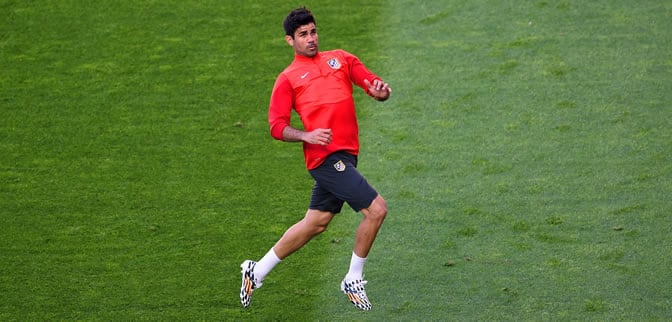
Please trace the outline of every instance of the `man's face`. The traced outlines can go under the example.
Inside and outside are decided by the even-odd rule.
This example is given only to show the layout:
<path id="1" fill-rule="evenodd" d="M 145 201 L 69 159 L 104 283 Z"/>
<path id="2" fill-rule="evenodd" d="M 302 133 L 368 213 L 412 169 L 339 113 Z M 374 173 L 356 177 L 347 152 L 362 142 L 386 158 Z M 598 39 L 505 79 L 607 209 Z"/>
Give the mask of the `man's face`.
<path id="1" fill-rule="evenodd" d="M 318 36 L 315 24 L 310 22 L 309 24 L 301 26 L 294 32 L 294 37 L 286 36 L 286 40 L 289 45 L 293 47 L 296 54 L 309 57 L 312 57 L 316 55 L 318 51 Z"/>

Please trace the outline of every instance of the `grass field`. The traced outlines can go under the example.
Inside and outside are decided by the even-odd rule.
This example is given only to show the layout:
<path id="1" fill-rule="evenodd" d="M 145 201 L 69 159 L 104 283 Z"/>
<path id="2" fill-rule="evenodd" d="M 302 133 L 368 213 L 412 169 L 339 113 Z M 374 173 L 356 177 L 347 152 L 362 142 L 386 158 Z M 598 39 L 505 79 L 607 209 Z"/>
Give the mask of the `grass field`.
<path id="1" fill-rule="evenodd" d="M 375 308 L 370 312 L 355 311 L 337 287 L 347 268 L 359 215 L 348 209 L 332 222 L 330 229 L 277 267 L 255 294 L 251 308 L 242 310 L 238 298 L 240 261 L 259 258 L 306 209 L 312 180 L 305 170 L 300 145 L 273 141 L 265 117 L 274 77 L 292 60 L 291 48 L 284 43 L 281 21 L 296 3 L 283 1 L 0 1 L 0 277 L 0 320 L 43 320 L 671 320 L 672 208 L 672 3 L 668 1 L 354 1 L 306 3 L 317 16 L 322 49 L 342 48 L 353 52 L 394 87 L 393 99 L 384 103 L 373 102 L 360 91 L 356 94 L 362 139 L 360 169 L 387 200 L 390 212 L 367 264 L 368 292 Z"/>

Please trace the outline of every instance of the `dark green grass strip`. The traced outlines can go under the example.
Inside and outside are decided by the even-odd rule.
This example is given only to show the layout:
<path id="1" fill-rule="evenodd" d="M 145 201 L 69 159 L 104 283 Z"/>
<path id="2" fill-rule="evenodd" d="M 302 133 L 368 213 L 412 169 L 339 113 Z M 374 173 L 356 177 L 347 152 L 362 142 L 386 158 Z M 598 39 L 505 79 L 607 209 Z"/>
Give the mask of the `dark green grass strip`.
<path id="1" fill-rule="evenodd" d="M 0 73 L 0 184 L 3 232 L 0 236 L 0 316 L 4 319 L 134 319 L 223 320 L 249 317 L 293 320 L 320 315 L 313 303 L 321 301 L 322 282 L 336 285 L 346 266 L 330 279 L 322 278 L 322 270 L 329 265 L 331 244 L 319 241 L 275 272 L 251 310 L 242 310 L 238 301 L 239 263 L 247 257 L 260 257 L 284 231 L 304 214 L 311 182 L 304 168 L 300 146 L 274 142 L 268 135 L 266 116 L 268 98 L 275 77 L 292 59 L 291 49 L 283 42 L 282 19 L 297 4 L 270 2 L 238 3 L 213 1 L 197 2 L 1 2 L 2 7 Z M 325 25 L 324 48 L 362 49 L 364 57 L 376 47 L 366 43 L 376 19 L 376 4 L 355 5 L 361 9 L 352 15 L 353 3 L 332 6 L 314 3 L 318 20 Z M 326 294 L 339 295 L 336 286 Z"/>

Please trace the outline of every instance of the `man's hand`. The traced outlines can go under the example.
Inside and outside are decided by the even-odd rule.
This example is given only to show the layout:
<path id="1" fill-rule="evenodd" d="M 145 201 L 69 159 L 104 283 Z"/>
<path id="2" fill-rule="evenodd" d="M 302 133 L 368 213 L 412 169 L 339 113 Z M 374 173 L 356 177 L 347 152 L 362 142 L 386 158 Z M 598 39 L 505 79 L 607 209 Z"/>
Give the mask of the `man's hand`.
<path id="1" fill-rule="evenodd" d="M 287 142 L 298 142 L 302 141 L 311 144 L 316 144 L 324 146 L 328 145 L 332 140 L 332 133 L 331 129 L 325 129 L 321 128 L 308 132 L 297 129 L 290 126 L 286 126 L 283 130 L 283 140 Z"/>
<path id="2" fill-rule="evenodd" d="M 325 146 L 331 143 L 332 137 L 332 129 L 324 129 L 320 128 L 309 132 L 304 132 L 302 139 L 302 141 L 306 142 L 310 144 L 316 144 L 320 145 Z"/>
<path id="3" fill-rule="evenodd" d="M 376 100 L 381 101 L 388 99 L 392 91 L 388 84 L 380 80 L 376 79 L 371 84 L 366 78 L 364 81 L 370 95 L 374 97 Z"/>

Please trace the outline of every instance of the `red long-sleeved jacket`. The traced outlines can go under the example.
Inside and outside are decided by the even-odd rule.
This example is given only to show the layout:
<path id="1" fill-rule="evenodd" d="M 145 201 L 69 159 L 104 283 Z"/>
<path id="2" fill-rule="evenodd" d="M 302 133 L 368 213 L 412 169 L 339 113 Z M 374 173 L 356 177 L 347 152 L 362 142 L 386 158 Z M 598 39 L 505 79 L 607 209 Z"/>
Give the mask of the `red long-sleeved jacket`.
<path id="1" fill-rule="evenodd" d="M 302 143 L 307 169 L 317 168 L 329 154 L 338 151 L 345 151 L 354 155 L 359 153 L 358 129 L 353 96 L 353 83 L 366 90 L 364 80 L 371 82 L 380 78 L 367 69 L 356 56 L 342 50 L 318 52 L 314 57 L 295 55 L 294 61 L 277 77 L 270 100 L 268 118 L 272 137 L 279 140 L 283 140 L 283 131 L 286 126 L 290 126 L 291 109 L 294 108 L 300 117 L 305 131 L 311 131 L 318 128 L 328 128 L 332 130 L 332 142 L 326 146 L 314 144 Z"/>

